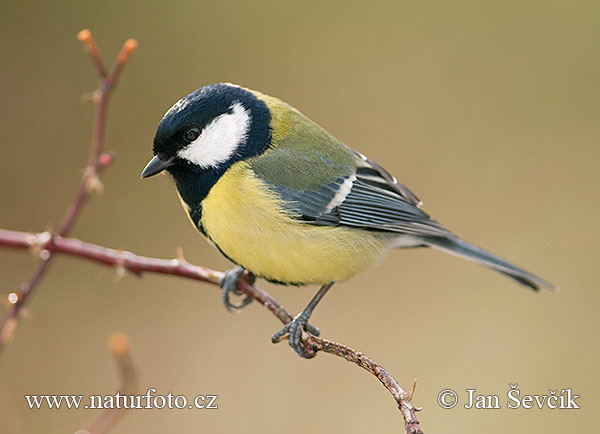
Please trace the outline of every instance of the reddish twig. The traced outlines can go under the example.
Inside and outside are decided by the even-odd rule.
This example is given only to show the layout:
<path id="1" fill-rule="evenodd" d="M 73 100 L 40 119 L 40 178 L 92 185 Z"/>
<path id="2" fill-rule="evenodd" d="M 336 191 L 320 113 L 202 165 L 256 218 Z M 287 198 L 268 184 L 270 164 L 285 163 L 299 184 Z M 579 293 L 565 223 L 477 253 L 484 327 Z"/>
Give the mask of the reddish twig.
<path id="1" fill-rule="evenodd" d="M 76 193 L 63 218 L 55 235 L 63 236 L 67 235 L 73 226 L 83 206 L 91 194 L 102 190 L 102 185 L 98 177 L 103 169 L 109 166 L 113 160 L 112 154 L 102 154 L 106 120 L 106 112 L 111 92 L 125 63 L 137 46 L 137 41 L 130 39 L 124 44 L 119 54 L 115 65 L 109 75 L 99 54 L 95 43 L 89 31 L 84 29 L 77 36 L 90 54 L 102 81 L 96 93 L 97 107 L 90 155 L 89 160 Z M 29 279 L 20 286 L 15 295 L 4 318 L 0 324 L 0 353 L 12 338 L 22 309 L 31 297 L 37 285 L 51 264 L 54 251 L 53 234 L 46 246 L 40 253 L 40 261 Z"/>
<path id="2" fill-rule="evenodd" d="M 96 69 L 99 74 L 101 79 L 106 79 L 108 72 L 103 60 L 100 55 L 95 42 L 93 39 L 90 30 L 84 29 L 78 33 L 77 37 L 82 43 L 90 55 L 95 65 Z"/>
<path id="3" fill-rule="evenodd" d="M 341 357 L 353 363 L 366 370 L 376 377 L 392 395 L 402 413 L 405 424 L 405 432 L 408 434 L 423 434 L 420 428 L 419 422 L 416 416 L 416 412 L 421 410 L 421 407 L 416 407 L 412 404 L 412 400 L 416 385 L 416 379 L 413 383 L 410 393 L 407 393 L 389 373 L 380 365 L 362 353 L 344 345 L 321 338 L 305 332 L 305 337 L 307 344 L 311 346 L 314 351 L 321 351 Z"/>
<path id="4" fill-rule="evenodd" d="M 120 384 L 118 390 L 119 396 L 128 396 L 135 395 L 138 390 L 138 378 L 134 363 L 129 350 L 129 343 L 126 335 L 122 333 L 115 333 L 109 337 L 109 347 L 115 359 L 119 373 Z M 127 405 L 122 408 L 106 408 L 102 410 L 92 419 L 88 423 L 84 429 L 79 430 L 74 434 L 102 434 L 106 433 L 115 426 L 127 410 Z"/>
<path id="5" fill-rule="evenodd" d="M 119 275 L 127 270 L 139 276 L 144 272 L 162 273 L 206 282 L 218 286 L 223 273 L 190 264 L 179 253 L 176 259 L 168 260 L 139 256 L 127 251 L 116 250 L 64 237 L 70 232 L 86 201 L 94 191 L 102 191 L 102 186 L 98 175 L 113 162 L 113 154 L 102 153 L 109 97 L 123 67 L 138 43 L 131 39 L 124 44 L 112 70 L 108 71 L 88 30 L 82 30 L 78 37 L 90 55 L 101 79 L 100 86 L 93 96 L 97 106 L 90 156 L 78 189 L 56 233 L 43 232 L 34 234 L 0 229 L 0 246 L 30 249 L 41 259 L 29 280 L 21 285 L 18 290 L 8 295 L 8 310 L 0 326 L 0 352 L 12 337 L 23 307 L 30 298 L 36 286 L 43 276 L 57 253 L 83 258 L 116 268 Z M 354 363 L 374 375 L 392 395 L 403 415 L 406 434 L 417 434 L 421 432 L 415 413 L 418 409 L 412 403 L 415 384 L 409 394 L 405 392 L 387 371 L 367 356 L 348 347 L 304 332 L 304 342 L 309 353 L 313 355 L 320 351 L 332 354 Z M 122 382 L 120 392 L 131 395 L 136 387 L 137 379 L 129 353 L 125 336 L 119 335 L 111 340 L 111 347 L 119 365 Z M 284 324 L 291 322 L 293 318 L 288 311 L 269 294 L 250 283 L 248 273 L 238 283 L 238 289 L 267 308 Z M 105 410 L 90 422 L 86 428 L 78 433 L 104 433 L 114 426 L 122 415 L 122 410 Z"/>
<path id="6" fill-rule="evenodd" d="M 127 251 L 116 250 L 70 238 L 65 238 L 57 235 L 53 237 L 47 232 L 34 234 L 0 229 L 0 246 L 33 250 L 37 251 L 46 249 L 49 243 L 53 244 L 54 252 L 86 259 L 112 267 L 116 267 L 119 274 L 127 270 L 138 276 L 146 272 L 166 274 L 206 282 L 218 286 L 223 273 L 188 263 L 180 253 L 176 259 L 160 259 L 142 256 Z M 411 403 L 415 385 L 408 394 L 384 368 L 365 355 L 351 348 L 313 335 L 306 332 L 305 340 L 312 352 L 321 351 L 341 357 L 365 369 L 377 378 L 392 395 L 403 415 L 407 434 L 417 434 L 421 432 L 415 412 L 420 410 Z M 267 308 L 284 324 L 289 323 L 294 317 L 268 293 L 249 283 L 249 279 L 241 279 L 238 286 L 241 291 Z"/>
<path id="7" fill-rule="evenodd" d="M 221 272 L 210 270 L 206 268 L 189 264 L 182 258 L 168 260 L 139 256 L 127 251 L 112 249 L 90 243 L 84 242 L 74 238 L 65 238 L 56 234 L 53 238 L 49 232 L 39 233 L 30 233 L 0 229 L 0 246 L 34 250 L 34 252 L 45 249 L 52 242 L 54 252 L 87 259 L 111 267 L 115 267 L 119 270 L 127 270 L 139 276 L 144 272 L 153 272 L 178 276 L 210 283 L 217 284 L 222 276 Z"/>

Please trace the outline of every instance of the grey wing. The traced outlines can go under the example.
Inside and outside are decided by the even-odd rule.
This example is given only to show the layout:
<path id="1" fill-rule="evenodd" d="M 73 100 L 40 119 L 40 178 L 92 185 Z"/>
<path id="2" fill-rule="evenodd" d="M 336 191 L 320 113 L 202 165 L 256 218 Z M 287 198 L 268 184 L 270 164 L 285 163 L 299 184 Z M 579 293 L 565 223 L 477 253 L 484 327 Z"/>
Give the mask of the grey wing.
<path id="1" fill-rule="evenodd" d="M 303 159 L 301 153 L 294 158 L 275 158 L 276 164 L 270 164 L 271 171 L 261 170 L 259 165 L 253 168 L 266 184 L 280 195 L 288 213 L 307 224 L 351 227 L 387 233 L 392 241 L 391 247 L 406 247 L 429 246 L 480 264 L 504 274 L 522 284 L 537 289 L 543 286 L 554 289 L 552 284 L 513 264 L 493 254 L 460 239 L 442 226 L 420 209 L 421 202 L 413 193 L 380 166 L 359 153 L 350 154 L 354 157 L 348 164 L 336 167 L 327 159 L 308 160 L 310 164 L 303 166 L 297 162 Z M 317 180 L 310 187 L 300 188 L 299 184 L 308 180 Z M 301 172 L 306 176 L 297 176 Z"/>
<path id="2" fill-rule="evenodd" d="M 372 230 L 424 236 L 446 236 L 451 233 L 444 228 L 420 208 L 422 203 L 414 193 L 375 162 L 357 153 L 361 160 L 352 179 L 352 185 L 347 195 L 337 203 L 331 210 L 318 216 L 315 220 L 314 224 L 327 224 L 349 226 Z"/>
<path id="3" fill-rule="evenodd" d="M 421 203 L 417 196 L 379 165 L 361 154 L 354 151 L 356 156 L 356 168 L 352 173 L 337 178 L 315 190 L 300 190 L 280 185 L 271 185 L 284 200 L 290 213 L 306 223 L 317 225 L 346 226 L 385 232 L 423 236 L 447 236 L 452 234 L 420 209 Z"/>

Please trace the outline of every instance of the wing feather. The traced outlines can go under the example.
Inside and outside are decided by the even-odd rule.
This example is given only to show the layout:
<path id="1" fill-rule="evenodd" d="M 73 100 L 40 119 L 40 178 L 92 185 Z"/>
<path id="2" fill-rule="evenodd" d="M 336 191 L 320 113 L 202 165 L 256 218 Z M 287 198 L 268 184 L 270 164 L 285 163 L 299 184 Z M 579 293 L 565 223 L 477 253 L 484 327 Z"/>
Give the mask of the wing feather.
<path id="1" fill-rule="evenodd" d="M 282 199 L 286 210 L 290 215 L 307 224 L 352 227 L 383 232 L 427 236 L 447 236 L 452 234 L 420 209 L 422 203 L 414 193 L 374 161 L 329 137 L 327 145 L 320 154 L 315 154 L 314 148 L 304 143 L 300 135 L 296 135 L 249 163 L 257 175 Z M 340 152 L 337 159 L 334 152 Z"/>

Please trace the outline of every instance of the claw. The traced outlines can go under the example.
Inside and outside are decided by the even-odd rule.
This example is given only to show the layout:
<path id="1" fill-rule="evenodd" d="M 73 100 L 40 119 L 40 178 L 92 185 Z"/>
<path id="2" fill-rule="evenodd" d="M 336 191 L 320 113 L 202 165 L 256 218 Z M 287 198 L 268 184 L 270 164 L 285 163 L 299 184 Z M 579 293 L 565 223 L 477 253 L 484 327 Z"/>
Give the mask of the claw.
<path id="1" fill-rule="evenodd" d="M 281 329 L 272 335 L 271 338 L 272 343 L 279 343 L 282 339 L 283 337 L 289 333 L 289 328 L 290 330 L 291 323 L 285 326 Z"/>
<path id="2" fill-rule="evenodd" d="M 231 270 L 226 271 L 220 281 L 219 284 L 223 290 L 222 293 L 222 300 L 227 310 L 233 312 L 242 309 L 252 301 L 252 297 L 245 296 L 238 304 L 230 302 L 230 295 L 233 294 L 239 297 L 245 295 L 237 287 L 239 279 L 241 278 L 245 270 L 243 267 L 239 266 Z M 250 273 L 251 283 L 253 283 L 254 277 Z"/>
<path id="3" fill-rule="evenodd" d="M 276 332 L 272 337 L 272 343 L 278 343 L 285 335 L 289 335 L 289 344 L 301 358 L 311 358 L 316 355 L 316 351 L 306 341 L 305 330 L 310 333 L 316 336 L 320 334 L 319 329 L 308 324 L 308 321 L 313 311 L 317 305 L 334 283 L 333 281 L 322 286 L 302 312 L 294 318 L 292 322 L 283 327 L 280 331 Z"/>
<path id="4" fill-rule="evenodd" d="M 289 344 L 300 357 L 309 359 L 314 357 L 316 353 L 314 350 L 305 344 L 305 330 L 315 335 L 314 330 L 319 334 L 319 329 L 308 324 L 308 317 L 303 311 L 290 323 L 286 325 L 280 330 L 274 334 L 273 334 L 271 339 L 273 343 L 277 343 L 288 334 Z"/>

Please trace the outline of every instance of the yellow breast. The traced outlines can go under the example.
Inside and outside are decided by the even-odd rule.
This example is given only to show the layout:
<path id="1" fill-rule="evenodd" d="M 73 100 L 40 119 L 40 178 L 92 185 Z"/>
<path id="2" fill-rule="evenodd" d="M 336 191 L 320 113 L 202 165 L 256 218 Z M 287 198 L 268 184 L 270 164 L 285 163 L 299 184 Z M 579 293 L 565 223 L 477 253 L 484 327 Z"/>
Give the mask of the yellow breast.
<path id="1" fill-rule="evenodd" d="M 258 276 L 283 283 L 306 284 L 312 283 L 321 284 L 350 278 L 382 258 L 387 249 L 381 236 L 373 232 L 343 227 L 332 227 L 309 225 L 291 217 L 284 210 L 281 200 L 259 180 L 245 162 L 239 162 L 232 166 L 215 185 L 203 202 L 201 223 L 208 237 L 231 259 Z"/>

